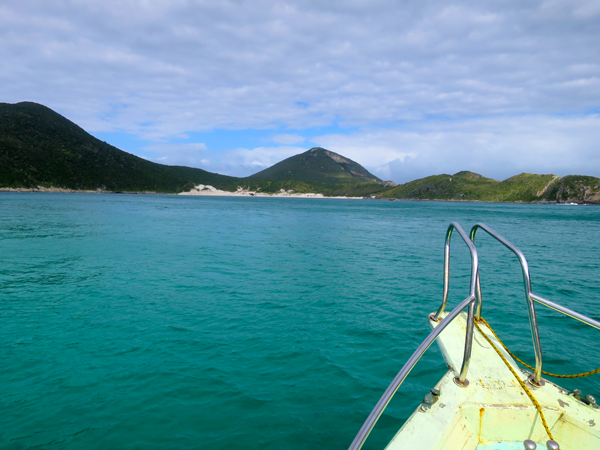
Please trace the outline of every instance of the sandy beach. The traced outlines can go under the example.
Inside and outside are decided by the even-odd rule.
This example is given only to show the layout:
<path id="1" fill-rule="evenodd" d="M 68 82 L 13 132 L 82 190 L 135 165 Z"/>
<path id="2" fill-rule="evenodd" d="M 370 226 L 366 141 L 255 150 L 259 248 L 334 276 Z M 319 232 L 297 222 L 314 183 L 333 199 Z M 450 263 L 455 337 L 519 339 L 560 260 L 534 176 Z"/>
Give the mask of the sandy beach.
<path id="1" fill-rule="evenodd" d="M 252 191 L 246 190 L 240 187 L 234 192 L 220 190 L 212 186 L 201 184 L 187 192 L 183 192 L 178 194 L 179 195 L 222 196 L 251 197 L 280 197 L 303 198 L 322 198 L 345 199 L 363 199 L 363 197 L 348 197 L 344 196 L 334 197 L 328 197 L 318 193 L 295 193 L 291 190 L 287 190 L 281 189 L 280 192 L 274 193 L 264 193 L 257 191 Z"/>

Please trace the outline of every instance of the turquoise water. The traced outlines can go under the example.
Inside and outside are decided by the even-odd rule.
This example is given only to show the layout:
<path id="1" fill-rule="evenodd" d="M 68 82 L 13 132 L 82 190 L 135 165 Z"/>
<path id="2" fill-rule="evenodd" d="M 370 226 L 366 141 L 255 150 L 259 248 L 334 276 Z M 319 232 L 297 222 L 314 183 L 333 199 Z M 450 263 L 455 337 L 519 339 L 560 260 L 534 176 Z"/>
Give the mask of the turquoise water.
<path id="1" fill-rule="evenodd" d="M 481 220 L 521 247 L 530 262 L 534 292 L 600 319 L 600 208 L 579 206 L 249 198 L 228 198 L 122 195 L 0 193 L 0 449 L 58 448 L 65 449 L 261 448 L 266 449 L 347 448 L 372 407 L 428 330 L 426 315 L 440 305 L 444 238 L 447 223 L 457 220 L 466 228 Z M 504 248 L 482 234 L 479 242 L 485 315 L 508 345 L 529 361 L 534 361 L 518 264 Z M 558 372 L 586 371 L 600 366 L 599 333 L 538 307 L 546 369 Z M 446 369 L 434 345 L 414 370 L 380 421 L 365 448 L 380 448 L 388 441 Z M 454 305 L 468 294 L 469 257 L 457 235 L 453 245 L 450 304 Z M 600 376 L 560 384 L 600 395 Z"/>

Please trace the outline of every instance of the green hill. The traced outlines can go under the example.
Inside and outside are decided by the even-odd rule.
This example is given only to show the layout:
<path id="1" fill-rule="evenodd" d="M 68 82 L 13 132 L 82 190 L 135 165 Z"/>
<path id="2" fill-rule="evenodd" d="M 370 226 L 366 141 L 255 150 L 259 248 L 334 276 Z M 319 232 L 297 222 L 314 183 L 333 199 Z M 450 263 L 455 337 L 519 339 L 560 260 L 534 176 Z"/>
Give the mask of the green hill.
<path id="1" fill-rule="evenodd" d="M 432 176 L 410 182 L 378 194 L 378 198 L 426 200 L 440 200 L 502 202 L 553 202 L 600 203 L 600 179 L 594 177 L 573 175 L 560 178 L 554 175 L 541 175 L 524 173 L 501 181 L 491 179 L 472 172 L 464 171 L 451 175 L 447 174 Z"/>
<path id="2" fill-rule="evenodd" d="M 494 188 L 486 201 L 511 202 L 529 202 L 540 201 L 542 196 L 546 191 L 559 177 L 549 174 L 543 175 L 523 173 L 522 174 L 514 176 L 498 183 Z"/>
<path id="3" fill-rule="evenodd" d="M 411 199 L 434 200 L 478 200 L 498 182 L 475 173 L 464 171 L 451 176 L 446 174 L 431 176 L 401 185 L 380 194 L 379 197 L 384 198 Z"/>
<path id="4" fill-rule="evenodd" d="M 338 154 L 319 147 L 315 147 L 301 154 L 293 156 L 249 177 L 258 180 L 282 180 L 293 179 L 312 184 L 322 184 L 331 182 L 335 183 L 356 180 L 364 181 L 383 182 L 381 180 L 367 171 L 364 167 L 353 161 Z"/>
<path id="5" fill-rule="evenodd" d="M 32 102 L 24 102 L 15 104 L 0 103 L 0 187 L 21 188 L 53 187 L 80 190 L 132 191 L 137 192 L 150 191 L 172 193 L 188 190 L 195 184 L 209 184 L 221 189 L 235 190 L 238 184 L 238 178 L 225 176 L 194 168 L 163 165 L 151 162 L 120 150 L 93 137 L 75 124 L 47 107 Z"/>
<path id="6" fill-rule="evenodd" d="M 308 186 L 315 191 L 328 195 L 347 195 L 362 196 L 382 191 L 396 184 L 389 182 L 385 182 L 372 174 L 359 164 L 338 154 L 322 148 L 316 147 L 298 155 L 293 156 L 249 177 L 245 180 L 249 183 L 262 184 L 263 190 L 279 188 L 280 184 L 288 181 L 290 188 L 298 192 L 308 192 L 303 190 Z"/>
<path id="7" fill-rule="evenodd" d="M 382 198 L 434 200 L 452 200 L 475 201 L 504 202 L 529 202 L 542 200 L 542 196 L 558 177 L 551 175 L 521 174 L 500 182 L 469 171 L 463 171 L 452 175 L 445 174 L 432 176 L 410 182 L 394 188 L 377 195 Z M 549 197 L 545 201 L 551 201 Z"/>

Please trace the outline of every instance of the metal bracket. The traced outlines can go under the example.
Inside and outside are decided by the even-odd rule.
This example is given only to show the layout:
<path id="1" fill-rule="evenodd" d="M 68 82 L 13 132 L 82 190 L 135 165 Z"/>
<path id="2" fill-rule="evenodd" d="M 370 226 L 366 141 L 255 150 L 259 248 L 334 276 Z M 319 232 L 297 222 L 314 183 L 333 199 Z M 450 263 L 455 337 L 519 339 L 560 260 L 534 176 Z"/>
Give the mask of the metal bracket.
<path id="1" fill-rule="evenodd" d="M 454 383 L 460 387 L 464 388 L 468 387 L 470 383 L 469 383 L 468 379 L 465 379 L 462 383 L 459 379 L 459 377 L 454 377 L 453 379 Z"/>
<path id="2" fill-rule="evenodd" d="M 536 383 L 533 375 L 531 375 L 527 378 L 527 382 L 531 387 L 536 388 L 542 387 L 546 384 L 544 380 L 542 379 L 541 378 L 539 383 Z"/>

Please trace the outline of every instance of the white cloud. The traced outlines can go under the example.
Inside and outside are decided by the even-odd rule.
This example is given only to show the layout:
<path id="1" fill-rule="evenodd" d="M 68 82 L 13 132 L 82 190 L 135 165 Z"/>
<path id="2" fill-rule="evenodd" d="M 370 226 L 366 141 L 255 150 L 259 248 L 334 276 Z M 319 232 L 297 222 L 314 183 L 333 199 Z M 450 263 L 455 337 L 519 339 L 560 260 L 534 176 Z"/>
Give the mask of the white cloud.
<path id="1" fill-rule="evenodd" d="M 436 173 L 470 168 L 498 178 L 518 171 L 585 172 L 600 176 L 600 167 L 592 150 L 592 139 L 598 140 L 597 116 L 583 117 L 600 106 L 600 37 L 600 10 L 595 0 L 509 1 L 406 1 L 401 5 L 391 0 L 324 2 L 315 0 L 234 2 L 117 0 L 56 2 L 23 0 L 0 4 L 0 102 L 37 101 L 60 112 L 89 131 L 123 131 L 158 144 L 146 148 L 167 164 L 186 164 L 243 176 L 306 149 L 297 146 L 314 133 L 284 134 L 280 130 L 300 130 L 335 125 L 356 127 L 354 134 L 319 136 L 312 141 L 345 155 L 395 181 Z M 276 148 L 233 149 L 221 154 L 193 144 L 166 145 L 169 140 L 216 129 L 271 129 Z"/>
<path id="2" fill-rule="evenodd" d="M 433 174 L 448 173 L 452 174 L 462 170 L 470 170 L 495 179 L 504 179 L 522 172 L 539 173 L 551 173 L 561 176 L 569 174 L 600 175 L 600 154 L 597 149 L 600 138 L 600 115 L 567 117 L 527 116 L 445 122 L 430 122 L 408 130 L 382 129 L 368 132 L 361 131 L 348 135 L 331 135 L 314 138 L 313 142 L 356 160 L 380 177 L 402 183 Z"/>
<path id="3" fill-rule="evenodd" d="M 267 168 L 287 158 L 306 151 L 308 149 L 292 146 L 280 146 L 278 147 L 261 147 L 250 149 L 240 148 L 218 153 L 213 153 L 210 162 L 210 171 L 214 171 L 232 176 L 244 177 L 251 175 Z"/>
<path id="4" fill-rule="evenodd" d="M 305 141 L 307 139 L 297 134 L 276 134 L 271 136 L 270 140 L 275 143 L 289 145 L 297 144 Z"/>
<path id="5" fill-rule="evenodd" d="M 34 100 L 59 110 L 92 131 L 124 130 L 145 138 L 162 140 L 191 131 L 231 128 L 308 127 L 329 125 L 336 120 L 348 125 L 365 126 L 441 115 L 455 117 L 524 113 L 543 114 L 581 112 L 599 107 L 600 97 L 594 78 L 599 76 L 598 2 L 566 0 L 523 2 L 406 2 L 401 6 L 389 0 L 361 2 L 277 1 L 233 2 L 171 2 L 119 1 L 47 2 L 24 0 L 3 5 L 0 11 L 0 97 L 6 101 Z M 569 67 L 579 67 L 579 74 L 572 73 Z"/>
<path id="6" fill-rule="evenodd" d="M 196 167 L 200 167 L 210 162 L 206 158 L 206 154 L 207 148 L 205 144 L 201 143 L 184 143 L 180 144 L 154 144 L 140 149 L 157 156 L 145 158 L 162 164 L 171 165 L 182 165 Z"/>

